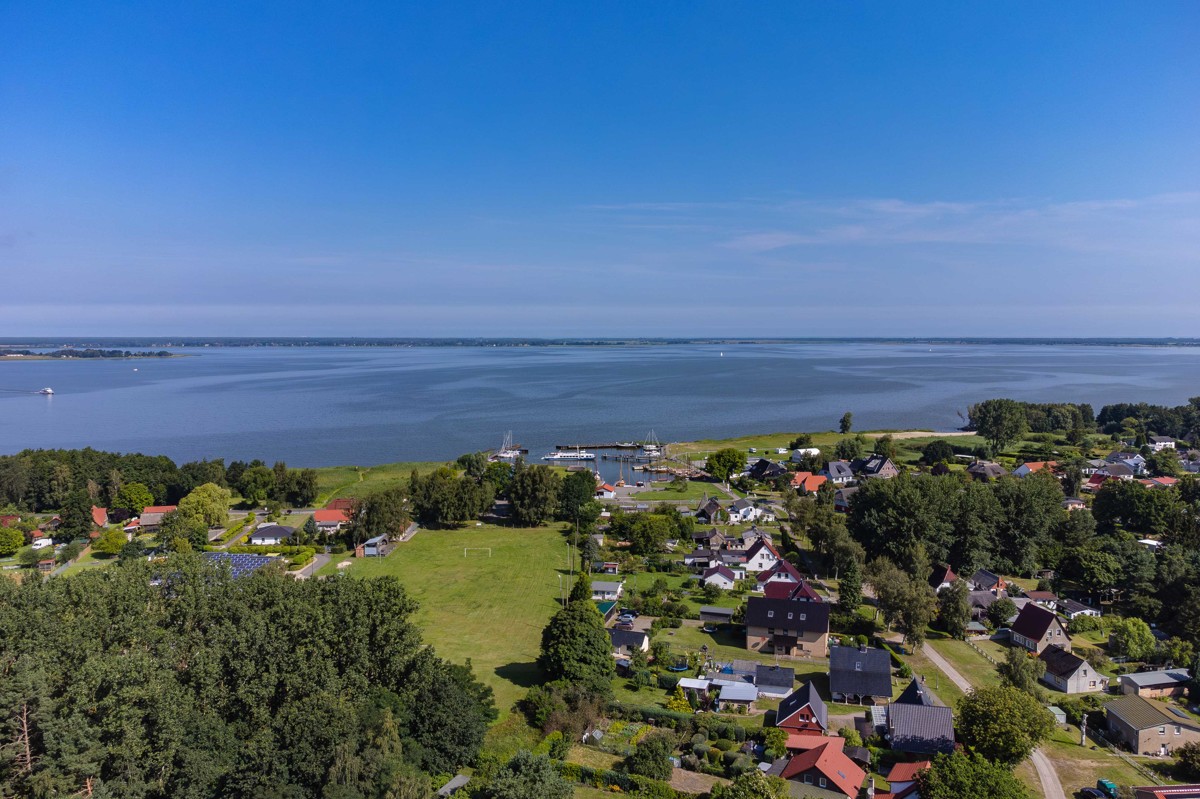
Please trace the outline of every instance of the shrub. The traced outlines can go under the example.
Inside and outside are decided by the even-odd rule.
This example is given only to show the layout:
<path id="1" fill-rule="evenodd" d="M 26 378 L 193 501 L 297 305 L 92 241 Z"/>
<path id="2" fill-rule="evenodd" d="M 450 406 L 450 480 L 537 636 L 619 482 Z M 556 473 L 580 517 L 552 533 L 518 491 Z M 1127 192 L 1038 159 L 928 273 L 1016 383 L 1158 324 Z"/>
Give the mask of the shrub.
<path id="1" fill-rule="evenodd" d="M 728 752 L 732 750 L 736 747 L 736 743 L 732 740 L 721 738 L 713 744 L 714 747 L 722 752 Z"/>

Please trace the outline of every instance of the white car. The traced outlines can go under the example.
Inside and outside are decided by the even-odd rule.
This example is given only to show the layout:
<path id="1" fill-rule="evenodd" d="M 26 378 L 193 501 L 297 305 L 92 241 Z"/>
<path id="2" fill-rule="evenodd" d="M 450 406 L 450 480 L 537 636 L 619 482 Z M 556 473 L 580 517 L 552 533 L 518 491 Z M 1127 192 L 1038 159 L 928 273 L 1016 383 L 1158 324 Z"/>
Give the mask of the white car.
<path id="1" fill-rule="evenodd" d="M 49 538 L 42 538 L 34 541 L 31 546 L 33 550 L 37 551 L 54 545 L 53 539 Z"/>

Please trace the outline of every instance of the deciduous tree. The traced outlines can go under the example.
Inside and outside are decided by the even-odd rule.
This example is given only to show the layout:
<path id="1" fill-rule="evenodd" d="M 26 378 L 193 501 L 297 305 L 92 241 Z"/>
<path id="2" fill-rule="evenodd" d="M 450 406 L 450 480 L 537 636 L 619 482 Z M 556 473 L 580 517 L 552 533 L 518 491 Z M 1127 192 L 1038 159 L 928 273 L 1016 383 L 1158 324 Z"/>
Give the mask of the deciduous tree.
<path id="1" fill-rule="evenodd" d="M 919 795 L 924 799 L 1030 799 L 1030 793 L 1008 767 L 990 762 L 977 754 L 959 752 L 952 754 L 939 754 L 933 760 L 930 768 L 918 774 Z"/>
<path id="2" fill-rule="evenodd" d="M 1028 430 L 1028 423 L 1025 409 L 1017 402 L 1010 399 L 991 399 L 972 406 L 969 411 L 970 422 L 980 436 L 986 439 L 995 450 L 1000 450 L 1020 439 Z"/>
<path id="3" fill-rule="evenodd" d="M 728 481 L 731 475 L 741 472 L 745 468 L 746 458 L 740 450 L 732 448 L 723 448 L 709 455 L 706 461 L 705 470 L 715 479 L 722 482 Z"/>
<path id="4" fill-rule="evenodd" d="M 1003 685 L 975 689 L 960 702 L 956 727 L 964 743 L 985 759 L 1011 767 L 1028 757 L 1035 747 L 1048 736 L 1053 728 L 1053 718 L 1036 698 L 1012 686 Z"/>
<path id="5" fill-rule="evenodd" d="M 177 510 L 181 516 L 198 519 L 204 523 L 206 527 L 220 527 L 227 524 L 229 504 L 231 493 L 229 489 L 221 487 L 213 483 L 207 483 L 196 488 L 179 502 Z"/>
<path id="6" fill-rule="evenodd" d="M 527 751 L 520 751 L 495 775 L 485 790 L 489 799 L 570 799 L 574 792 L 574 786 L 564 778 L 551 760 L 546 755 L 534 755 Z"/>
<path id="7" fill-rule="evenodd" d="M 155 500 L 149 489 L 141 483 L 131 482 L 121 486 L 113 500 L 112 504 L 114 508 L 127 510 L 131 515 L 140 515 L 145 507 L 153 505 Z"/>
<path id="8" fill-rule="evenodd" d="M 965 639 L 966 627 L 971 618 L 971 608 L 969 600 L 969 590 L 965 581 L 960 579 L 952 582 L 938 593 L 938 617 L 942 627 L 951 637 L 958 639 Z"/>
<path id="9" fill-rule="evenodd" d="M 552 518 L 558 506 L 561 478 L 549 467 L 542 465 L 529 466 L 516 469 L 509 489 L 509 494 L 513 510 L 513 519 L 519 526 L 537 526 Z"/>

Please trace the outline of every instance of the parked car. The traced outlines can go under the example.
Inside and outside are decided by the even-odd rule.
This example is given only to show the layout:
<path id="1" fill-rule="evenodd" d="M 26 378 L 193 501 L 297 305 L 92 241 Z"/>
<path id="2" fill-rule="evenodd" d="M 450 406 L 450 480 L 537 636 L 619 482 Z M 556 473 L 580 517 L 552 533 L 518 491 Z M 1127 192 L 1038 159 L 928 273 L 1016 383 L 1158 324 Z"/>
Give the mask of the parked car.
<path id="1" fill-rule="evenodd" d="M 621 624 L 627 624 L 632 625 L 635 617 L 631 615 L 626 614 L 618 617 L 618 622 Z"/>
<path id="2" fill-rule="evenodd" d="M 633 618 L 637 618 L 640 614 L 629 608 L 620 608 L 618 612 L 618 616 L 629 616 Z"/>
<path id="3" fill-rule="evenodd" d="M 1076 793 L 1076 797 L 1079 799 L 1105 799 L 1105 794 L 1095 788 L 1083 788 Z"/>
<path id="4" fill-rule="evenodd" d="M 1117 799 L 1119 794 L 1119 789 L 1116 783 L 1110 780 L 1104 779 L 1098 779 L 1096 787 L 1102 794 L 1110 799 Z"/>

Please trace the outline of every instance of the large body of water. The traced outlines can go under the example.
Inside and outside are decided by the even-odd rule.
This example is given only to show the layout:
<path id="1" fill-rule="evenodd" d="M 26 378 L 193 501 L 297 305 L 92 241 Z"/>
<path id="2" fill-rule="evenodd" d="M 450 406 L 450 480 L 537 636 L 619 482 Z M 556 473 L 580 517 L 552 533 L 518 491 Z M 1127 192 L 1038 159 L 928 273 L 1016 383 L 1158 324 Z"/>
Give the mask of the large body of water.
<path id="1" fill-rule="evenodd" d="M 1200 347 L 1149 347 L 832 343 L 549 347 L 247 348 L 188 349 L 186 358 L 132 361 L 37 361 L 0 363 L 0 453 L 30 448 L 85 447 L 168 455 L 180 462 L 201 458 L 285 460 L 295 467 L 450 459 L 464 452 L 497 447 L 507 430 L 537 458 L 558 442 L 641 439 L 652 429 L 663 442 L 770 432 L 833 429 L 843 411 L 853 411 L 856 428 L 957 428 L 969 403 L 996 396 L 1035 401 L 1080 401 L 1100 405 L 1125 400 L 1177 405 L 1200 393 Z M 52 398 L 24 392 L 45 386 L 54 387 Z"/>

